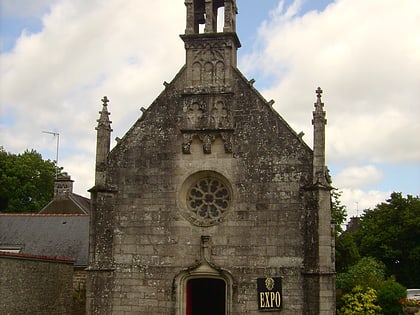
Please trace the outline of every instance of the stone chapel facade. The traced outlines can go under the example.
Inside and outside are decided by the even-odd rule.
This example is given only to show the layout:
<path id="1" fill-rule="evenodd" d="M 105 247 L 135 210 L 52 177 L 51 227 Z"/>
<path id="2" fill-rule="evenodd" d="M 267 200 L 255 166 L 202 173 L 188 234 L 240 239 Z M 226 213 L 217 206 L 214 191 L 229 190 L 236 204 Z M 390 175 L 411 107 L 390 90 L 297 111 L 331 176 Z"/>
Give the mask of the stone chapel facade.
<path id="1" fill-rule="evenodd" d="M 87 290 L 87 314 L 239 315 L 266 312 L 289 315 L 302 314 L 325 315 L 335 314 L 335 281 L 333 227 L 331 220 L 330 183 L 325 164 L 325 113 L 319 88 L 313 113 L 314 145 L 312 150 L 259 93 L 237 68 L 237 50 L 240 46 L 235 26 L 237 9 L 235 0 L 186 0 L 187 22 L 185 34 L 180 37 L 185 42 L 186 64 L 164 90 L 110 151 L 111 124 L 108 109 L 108 100 L 105 96 L 97 127 L 97 147 L 95 184 L 91 191 L 90 257 Z M 217 9 L 224 6 L 224 31 L 217 32 Z M 204 32 L 200 32 L 199 24 L 204 24 Z"/>

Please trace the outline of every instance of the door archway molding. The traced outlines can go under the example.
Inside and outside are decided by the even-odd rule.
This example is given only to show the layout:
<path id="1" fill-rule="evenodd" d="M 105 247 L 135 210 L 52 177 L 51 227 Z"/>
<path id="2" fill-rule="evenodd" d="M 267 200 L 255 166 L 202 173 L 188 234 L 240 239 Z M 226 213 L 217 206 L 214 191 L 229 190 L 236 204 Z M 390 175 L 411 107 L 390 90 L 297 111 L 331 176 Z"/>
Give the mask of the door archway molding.
<path id="1" fill-rule="evenodd" d="M 187 284 L 190 279 L 220 279 L 224 281 L 226 286 L 225 289 L 225 297 L 226 309 L 225 314 L 230 315 L 232 306 L 232 296 L 233 278 L 229 272 L 211 264 L 205 260 L 204 260 L 180 272 L 174 279 L 175 306 L 175 315 L 185 315 L 187 308 Z"/>

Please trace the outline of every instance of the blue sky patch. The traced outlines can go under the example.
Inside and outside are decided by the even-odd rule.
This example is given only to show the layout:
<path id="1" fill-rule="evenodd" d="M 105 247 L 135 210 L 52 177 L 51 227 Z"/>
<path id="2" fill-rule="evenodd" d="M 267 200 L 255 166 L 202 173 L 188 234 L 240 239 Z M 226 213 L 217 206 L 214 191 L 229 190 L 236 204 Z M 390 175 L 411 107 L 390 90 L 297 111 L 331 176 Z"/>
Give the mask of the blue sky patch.
<path id="1" fill-rule="evenodd" d="M 9 52 L 15 47 L 16 41 L 21 35 L 23 30 L 29 33 L 36 33 L 41 31 L 43 27 L 42 20 L 38 18 L 34 17 L 28 17 L 6 16 L 2 16 L 0 20 L 0 31 L 1 45 L 0 49 L 1 53 Z"/>

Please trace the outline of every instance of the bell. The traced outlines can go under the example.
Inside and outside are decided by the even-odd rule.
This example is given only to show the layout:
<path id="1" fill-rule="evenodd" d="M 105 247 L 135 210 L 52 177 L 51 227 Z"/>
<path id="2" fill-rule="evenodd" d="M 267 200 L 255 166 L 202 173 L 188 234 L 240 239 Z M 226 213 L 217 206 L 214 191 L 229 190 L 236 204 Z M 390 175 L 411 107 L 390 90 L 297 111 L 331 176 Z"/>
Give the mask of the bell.
<path id="1" fill-rule="evenodd" d="M 196 20 L 198 24 L 205 24 L 205 13 L 204 8 L 203 10 L 199 10 L 196 14 Z"/>
<path id="2" fill-rule="evenodd" d="M 205 24 L 205 1 L 200 0 L 196 0 L 195 3 L 195 18 L 197 23 L 200 24 Z"/>

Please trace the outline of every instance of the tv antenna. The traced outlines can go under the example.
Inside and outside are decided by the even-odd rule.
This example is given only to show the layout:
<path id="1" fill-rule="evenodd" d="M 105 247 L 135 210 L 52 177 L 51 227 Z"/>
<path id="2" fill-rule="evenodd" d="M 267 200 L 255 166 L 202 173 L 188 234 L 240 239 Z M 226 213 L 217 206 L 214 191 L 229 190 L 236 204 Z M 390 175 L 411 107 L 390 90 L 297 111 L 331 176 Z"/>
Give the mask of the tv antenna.
<path id="1" fill-rule="evenodd" d="M 55 176 L 57 180 L 58 177 L 58 174 L 59 170 L 58 166 L 59 148 L 59 133 L 57 132 L 46 131 L 42 131 L 42 133 L 49 134 L 53 135 L 55 139 L 56 136 L 56 161 L 55 159 L 56 165 L 56 172 Z"/>

